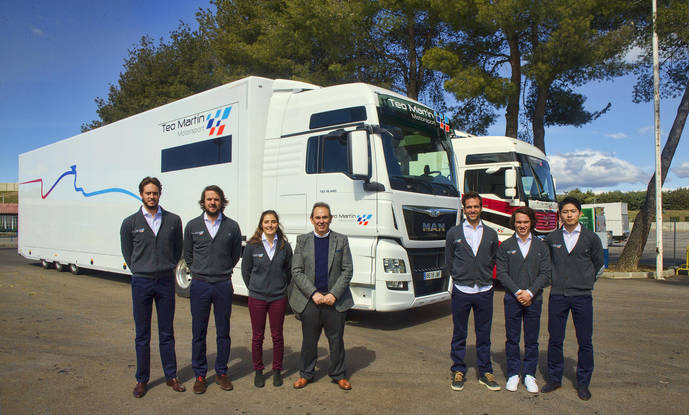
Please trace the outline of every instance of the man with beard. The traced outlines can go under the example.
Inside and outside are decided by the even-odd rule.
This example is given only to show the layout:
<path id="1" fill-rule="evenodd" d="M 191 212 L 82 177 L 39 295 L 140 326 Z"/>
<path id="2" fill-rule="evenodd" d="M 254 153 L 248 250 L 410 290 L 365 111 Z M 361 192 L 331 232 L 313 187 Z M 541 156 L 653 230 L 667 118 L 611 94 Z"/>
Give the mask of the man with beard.
<path id="1" fill-rule="evenodd" d="M 177 392 L 182 392 L 186 390 L 177 378 L 177 368 L 173 324 L 175 308 L 175 293 L 174 270 L 181 256 L 182 250 L 182 227 L 180 217 L 159 207 L 162 185 L 156 177 L 146 177 L 138 184 L 143 206 L 132 215 L 124 219 L 120 231 L 122 255 L 132 274 L 131 280 L 133 311 L 136 333 L 135 344 L 137 363 L 136 377 L 137 383 L 133 391 L 134 398 L 140 398 L 145 395 L 150 375 L 150 347 L 152 303 L 156 302 L 160 354 L 167 385 Z"/>
<path id="2" fill-rule="evenodd" d="M 217 338 L 217 356 L 215 362 L 215 382 L 224 390 L 232 390 L 233 386 L 227 374 L 231 341 L 229 332 L 233 290 L 231 279 L 233 269 L 241 255 L 241 232 L 238 223 L 222 214 L 228 202 L 221 188 L 215 185 L 210 185 L 203 190 L 199 204 L 204 213 L 193 219 L 186 225 L 184 235 L 184 257 L 192 276 L 190 291 L 190 302 L 192 318 L 192 366 L 196 378 L 193 388 L 194 393 L 201 394 L 206 391 L 206 375 L 208 367 L 206 356 L 206 338 L 211 307 L 213 304 Z"/>

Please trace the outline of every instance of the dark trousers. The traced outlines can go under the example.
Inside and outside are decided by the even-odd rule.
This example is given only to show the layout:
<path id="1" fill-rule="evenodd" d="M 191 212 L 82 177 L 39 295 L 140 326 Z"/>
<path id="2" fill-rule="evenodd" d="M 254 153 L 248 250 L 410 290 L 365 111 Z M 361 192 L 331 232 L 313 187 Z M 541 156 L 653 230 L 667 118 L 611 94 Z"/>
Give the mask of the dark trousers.
<path id="1" fill-rule="evenodd" d="M 217 354 L 215 362 L 215 372 L 220 375 L 227 374 L 228 369 L 227 365 L 229 358 L 231 342 L 230 335 L 230 320 L 233 291 L 232 281 L 228 280 L 212 283 L 196 279 L 192 279 L 190 289 L 190 302 L 192 318 L 192 367 L 196 376 L 205 377 L 208 369 L 206 354 L 206 339 L 211 307 L 212 303 L 215 318 L 216 332 Z"/>
<path id="2" fill-rule="evenodd" d="M 540 321 L 542 306 L 542 300 L 533 300 L 531 306 L 522 306 L 513 294 L 506 293 L 504 300 L 505 326 L 506 332 L 506 341 L 505 345 L 507 365 L 507 378 L 520 374 L 523 364 L 523 375 L 530 375 L 535 377 L 538 360 L 538 341 L 540 326 Z M 520 348 L 519 348 L 522 324 L 524 328 L 524 357 L 522 362 L 520 356 Z"/>
<path id="3" fill-rule="evenodd" d="M 551 295 L 549 301 L 549 310 L 548 329 L 549 333 L 548 356 L 548 372 L 550 382 L 561 383 L 564 367 L 563 343 L 565 338 L 565 333 L 568 316 L 571 309 L 578 345 L 578 359 L 576 373 L 577 385 L 589 386 L 594 366 L 594 361 L 592 340 L 593 324 L 593 300 L 591 295 L 579 296 L 573 296 Z"/>
<path id="4" fill-rule="evenodd" d="M 452 299 L 453 333 L 451 345 L 452 371 L 466 373 L 466 365 L 464 361 L 466 350 L 466 342 L 468 327 L 468 320 L 470 312 L 473 308 L 476 339 L 476 349 L 479 375 L 493 372 L 490 354 L 491 343 L 490 338 L 493 309 L 493 289 L 484 292 L 473 294 L 464 294 L 453 285 Z"/>
<path id="5" fill-rule="evenodd" d="M 287 301 L 286 297 L 270 302 L 250 297 L 248 297 L 248 305 L 252 329 L 252 358 L 255 371 L 264 369 L 263 360 L 263 345 L 266 321 L 266 316 L 268 316 L 270 323 L 270 328 L 273 345 L 273 354 L 272 371 L 280 371 L 283 367 L 284 345 L 283 326 Z"/>
<path id="6" fill-rule="evenodd" d="M 328 369 L 328 374 L 333 380 L 345 379 L 345 368 L 344 364 L 345 356 L 343 337 L 346 316 L 346 312 L 339 312 L 334 307 L 325 305 L 316 305 L 310 300 L 301 314 L 302 332 L 303 337 L 300 361 L 300 376 L 310 381 L 313 380 L 318 353 L 317 348 L 322 329 L 324 331 L 329 343 L 329 349 L 330 365 Z"/>
<path id="7" fill-rule="evenodd" d="M 148 278 L 134 275 L 131 280 L 133 312 L 136 333 L 135 344 L 137 362 L 136 381 L 147 383 L 150 377 L 150 348 L 152 304 L 155 300 L 157 316 L 160 355 L 164 373 L 166 379 L 176 378 L 177 374 L 174 333 L 173 324 L 175 309 L 175 292 L 173 275 L 171 274 L 158 279 Z"/>

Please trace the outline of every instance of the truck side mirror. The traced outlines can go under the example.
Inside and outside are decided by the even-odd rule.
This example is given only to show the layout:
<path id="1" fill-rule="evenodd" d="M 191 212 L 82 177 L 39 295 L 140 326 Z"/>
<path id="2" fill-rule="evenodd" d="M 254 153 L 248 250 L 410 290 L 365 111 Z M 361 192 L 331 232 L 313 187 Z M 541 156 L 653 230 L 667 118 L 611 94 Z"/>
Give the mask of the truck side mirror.
<path id="1" fill-rule="evenodd" d="M 351 174 L 357 179 L 367 180 L 369 177 L 369 156 L 368 133 L 364 130 L 355 130 L 348 133 L 348 146 Z"/>
<path id="2" fill-rule="evenodd" d="M 516 198 L 516 173 L 514 169 L 509 168 L 505 170 L 505 196 L 508 198 Z"/>

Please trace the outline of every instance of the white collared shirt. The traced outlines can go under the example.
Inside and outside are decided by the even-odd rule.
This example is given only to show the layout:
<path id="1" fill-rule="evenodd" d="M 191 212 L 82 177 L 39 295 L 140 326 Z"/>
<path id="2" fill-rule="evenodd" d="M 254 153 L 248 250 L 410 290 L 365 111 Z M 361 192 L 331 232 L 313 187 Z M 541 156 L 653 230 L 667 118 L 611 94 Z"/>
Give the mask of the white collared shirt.
<path id="1" fill-rule="evenodd" d="M 570 254 L 578 241 L 581 231 L 581 224 L 579 223 L 576 227 L 570 234 L 563 225 L 562 231 L 564 242 L 567 249 Z"/>
<path id="2" fill-rule="evenodd" d="M 525 242 L 524 240 L 523 242 L 522 238 L 517 235 L 516 237 L 520 251 L 521 251 L 523 258 L 525 258 L 528 254 L 531 244 L 532 238 L 532 234 L 531 236 L 530 232 Z"/>
<path id="3" fill-rule="evenodd" d="M 264 232 L 262 235 L 262 242 L 266 252 L 270 260 L 272 260 L 274 256 L 278 239 L 277 233 L 274 235 L 272 247 L 271 246 Z"/>
<path id="4" fill-rule="evenodd" d="M 481 220 L 475 229 L 466 219 L 462 223 L 464 235 L 465 239 L 473 251 L 476 256 L 479 248 L 483 233 L 483 224 Z M 492 288 L 492 284 L 485 286 L 479 286 L 477 283 L 472 286 L 466 286 L 458 284 L 455 284 L 456 288 L 460 291 L 466 294 L 474 294 L 487 291 Z"/>
<path id="5" fill-rule="evenodd" d="M 326 234 L 321 236 L 322 235 L 320 235 L 315 231 L 314 230 L 314 235 L 318 238 L 327 238 L 329 235 L 331 231 L 329 230 Z"/>
<path id="6" fill-rule="evenodd" d="M 221 223 L 222 217 L 222 213 L 219 213 L 219 214 L 215 222 L 213 224 L 205 212 L 204 213 L 204 221 L 207 229 L 212 239 L 213 238 L 214 238 L 218 231 Z"/>
<path id="7" fill-rule="evenodd" d="M 470 246 L 474 254 L 477 255 L 478 248 L 479 248 L 483 233 L 483 224 L 481 220 L 475 229 L 466 219 L 463 223 L 463 230 L 465 239 Z"/>
<path id="8" fill-rule="evenodd" d="M 142 212 L 149 226 L 156 236 L 160 228 L 162 221 L 162 211 L 159 205 L 155 215 L 151 215 L 145 208 L 146 207 L 142 206 Z"/>

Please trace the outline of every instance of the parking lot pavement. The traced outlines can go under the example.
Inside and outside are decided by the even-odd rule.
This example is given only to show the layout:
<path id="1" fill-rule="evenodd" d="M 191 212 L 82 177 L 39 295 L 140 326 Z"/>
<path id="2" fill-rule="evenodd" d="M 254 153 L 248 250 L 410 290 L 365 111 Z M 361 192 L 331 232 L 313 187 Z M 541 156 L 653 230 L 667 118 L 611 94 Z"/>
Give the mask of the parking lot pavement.
<path id="1" fill-rule="evenodd" d="M 569 323 L 565 345 L 566 370 L 562 388 L 550 394 L 528 394 L 521 385 L 517 392 L 491 392 L 477 382 L 472 318 L 468 343 L 468 380 L 463 392 L 454 392 L 449 386 L 451 320 L 448 302 L 419 309 L 393 313 L 350 312 L 345 333 L 346 361 L 353 390 L 344 393 L 327 379 L 327 342 L 321 337 L 317 381 L 301 390 L 293 390 L 290 383 L 296 380 L 301 335 L 299 322 L 290 314 L 285 323 L 285 385 L 276 389 L 269 381 L 263 389 L 254 388 L 250 351 L 250 324 L 245 299 L 236 296 L 231 319 L 232 346 L 229 375 L 236 387 L 232 392 L 221 391 L 213 382 L 213 372 L 209 373 L 209 389 L 203 396 L 191 393 L 193 374 L 190 366 L 191 344 L 191 321 L 188 301 L 178 297 L 175 323 L 179 377 L 187 385 L 186 393 L 175 393 L 164 384 L 155 331 L 152 336 L 151 381 L 148 394 L 142 399 L 133 399 L 135 356 L 129 277 L 94 271 L 81 276 L 47 270 L 18 256 L 13 249 L 0 249 L 0 412 L 8 414 L 35 413 L 177 413 L 188 412 L 321 414 L 327 411 L 345 414 L 397 413 L 508 414 L 520 413 L 555 414 L 688 414 L 689 356 L 689 277 L 679 277 L 663 282 L 648 280 L 600 280 L 594 293 L 595 325 L 594 335 L 595 369 L 591 386 L 592 400 L 580 402 L 573 387 L 577 349 L 573 325 Z M 493 363 L 497 380 L 504 386 L 505 359 L 502 291 L 495 292 L 492 340 Z M 543 386 L 547 348 L 546 301 L 541 326 L 538 382 Z M 215 356 L 214 329 L 212 319 L 208 340 L 209 367 Z M 270 367 L 272 348 L 268 335 L 264 351 L 266 366 Z"/>

